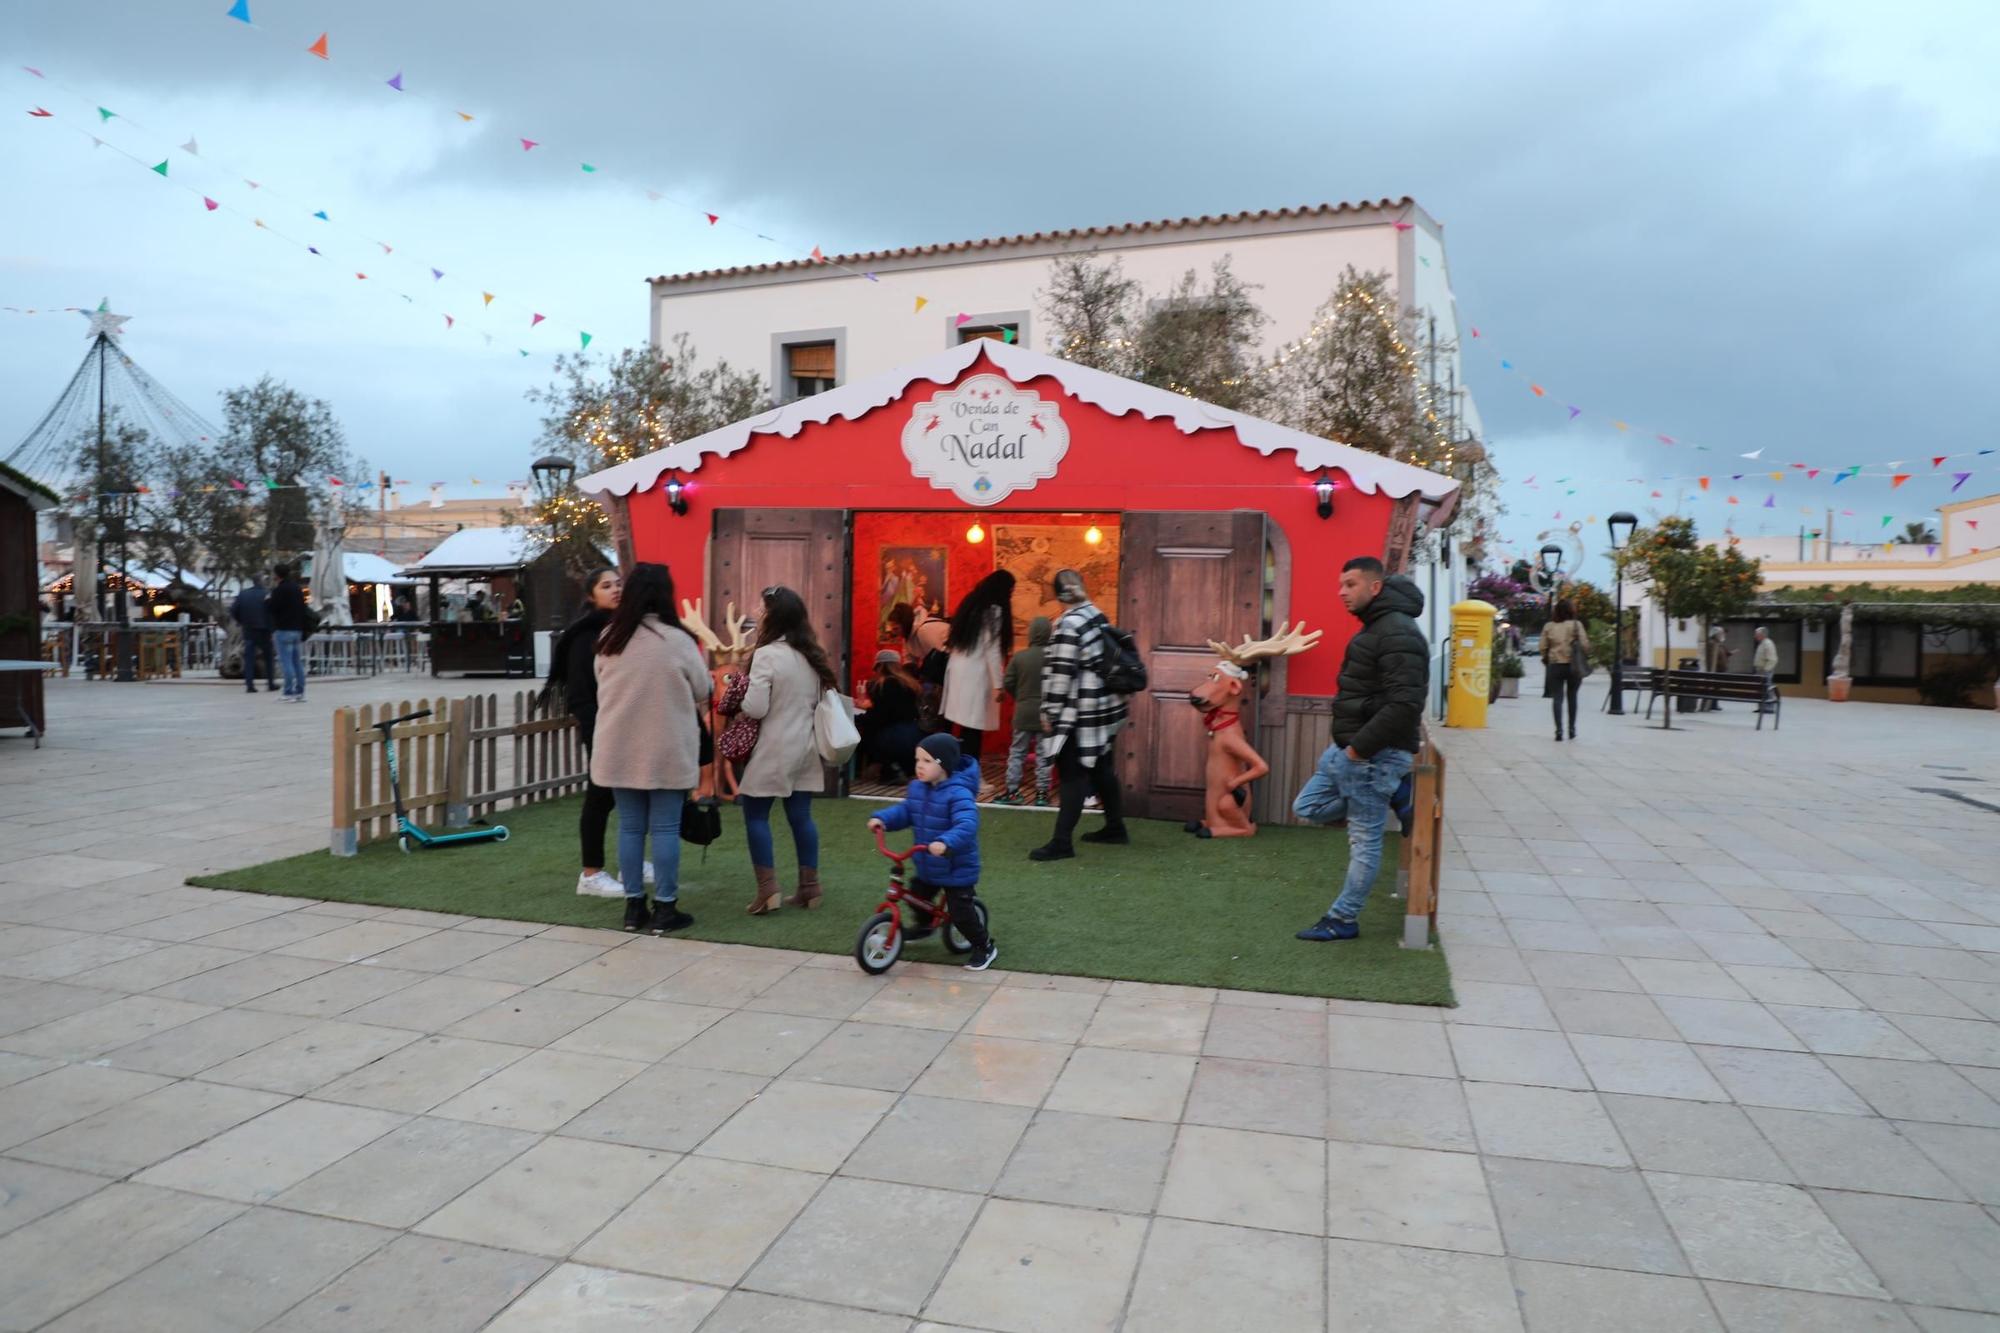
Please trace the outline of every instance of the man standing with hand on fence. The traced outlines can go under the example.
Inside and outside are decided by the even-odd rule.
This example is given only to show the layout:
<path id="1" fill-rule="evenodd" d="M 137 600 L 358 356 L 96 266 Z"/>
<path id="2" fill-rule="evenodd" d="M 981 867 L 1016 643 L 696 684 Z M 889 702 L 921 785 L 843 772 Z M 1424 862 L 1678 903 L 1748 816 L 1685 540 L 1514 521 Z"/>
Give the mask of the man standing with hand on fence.
<path id="1" fill-rule="evenodd" d="M 1429 645 L 1415 618 L 1422 614 L 1426 599 L 1413 581 L 1402 575 L 1387 575 L 1380 560 L 1365 556 L 1347 561 L 1340 578 L 1340 599 L 1363 626 L 1346 647 L 1332 716 L 1332 742 L 1294 803 L 1294 813 L 1307 822 L 1331 824 L 1346 820 L 1351 852 L 1343 889 L 1322 920 L 1296 934 L 1303 941 L 1346 941 L 1358 936 L 1358 919 L 1380 870 L 1383 833 L 1392 807 L 1406 824 L 1410 817 L 1410 778 L 1421 739 L 1421 721 L 1428 690 Z"/>

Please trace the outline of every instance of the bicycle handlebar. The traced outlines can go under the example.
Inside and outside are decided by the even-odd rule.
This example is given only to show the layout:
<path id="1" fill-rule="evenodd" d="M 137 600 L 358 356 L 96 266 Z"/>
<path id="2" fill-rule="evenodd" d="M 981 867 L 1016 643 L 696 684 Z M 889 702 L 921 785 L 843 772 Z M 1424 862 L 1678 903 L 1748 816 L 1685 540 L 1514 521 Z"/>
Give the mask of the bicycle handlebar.
<path id="1" fill-rule="evenodd" d="M 386 730 L 400 724 L 431 716 L 433 711 L 428 708 L 392 719 L 387 719 L 373 724 L 376 729 Z"/>
<path id="2" fill-rule="evenodd" d="M 878 851 L 887 858 L 899 864 L 907 861 L 916 855 L 921 847 L 915 846 L 900 852 L 894 851 L 887 846 L 884 830 L 873 830 Z"/>

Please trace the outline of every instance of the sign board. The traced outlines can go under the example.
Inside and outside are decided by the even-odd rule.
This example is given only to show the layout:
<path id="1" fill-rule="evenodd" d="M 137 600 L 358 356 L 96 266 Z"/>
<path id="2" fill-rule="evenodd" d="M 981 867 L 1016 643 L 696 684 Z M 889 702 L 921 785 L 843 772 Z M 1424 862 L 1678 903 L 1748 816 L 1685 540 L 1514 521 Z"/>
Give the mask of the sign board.
<path id="1" fill-rule="evenodd" d="M 995 505 L 1017 490 L 1032 489 L 1037 481 L 1054 477 L 1068 447 L 1069 434 L 1056 403 L 1045 401 L 1035 392 L 1018 388 L 999 375 L 980 374 L 917 405 L 902 433 L 902 446 L 916 476 L 929 480 L 933 488 L 949 490 L 969 505 Z"/>

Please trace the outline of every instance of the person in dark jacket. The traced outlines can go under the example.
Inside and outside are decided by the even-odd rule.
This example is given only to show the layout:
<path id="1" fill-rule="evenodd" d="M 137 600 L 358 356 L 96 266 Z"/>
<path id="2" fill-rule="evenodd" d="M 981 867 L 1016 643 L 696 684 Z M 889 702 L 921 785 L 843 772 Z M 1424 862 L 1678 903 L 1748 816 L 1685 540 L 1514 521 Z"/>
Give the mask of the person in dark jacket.
<path id="1" fill-rule="evenodd" d="M 1346 819 L 1351 855 L 1342 891 L 1322 919 L 1296 937 L 1317 942 L 1356 938 L 1359 918 L 1380 869 L 1382 840 L 1391 808 L 1403 803 L 1400 791 L 1412 773 L 1428 686 L 1429 645 L 1415 618 L 1424 610 L 1425 598 L 1414 582 L 1403 575 L 1385 576 L 1384 565 L 1370 556 L 1348 560 L 1340 578 L 1340 597 L 1363 626 L 1346 647 L 1332 715 L 1332 742 L 1294 804 L 1294 812 L 1305 821 L 1328 824 Z"/>
<path id="2" fill-rule="evenodd" d="M 272 622 L 268 605 L 268 598 L 260 576 L 253 575 L 232 602 L 229 614 L 243 632 L 242 672 L 247 692 L 256 693 L 256 681 L 260 675 L 267 679 L 267 692 L 277 692 L 277 666 L 274 651 Z"/>
<path id="3" fill-rule="evenodd" d="M 304 702 L 306 674 L 301 652 L 305 635 L 309 628 L 308 607 L 302 589 L 289 565 L 279 564 L 273 570 L 276 581 L 267 598 L 267 605 L 280 667 L 284 681 L 284 694 L 286 702 Z"/>
<path id="4" fill-rule="evenodd" d="M 582 613 L 561 632 L 552 646 L 549 673 L 543 695 L 545 701 L 560 693 L 570 714 L 575 718 L 587 761 L 593 743 L 598 709 L 595 658 L 598 639 L 619 604 L 623 585 L 618 570 L 605 567 L 593 572 L 586 583 L 586 600 Z M 606 872 L 606 830 L 616 801 L 612 790 L 588 781 L 578 822 L 582 865 L 575 892 L 583 896 L 624 897 L 625 890 L 619 879 Z"/>
<path id="5" fill-rule="evenodd" d="M 964 967 L 977 971 L 991 967 L 998 953 L 975 905 L 980 870 L 978 793 L 981 777 L 978 758 L 963 754 L 958 739 L 940 732 L 925 738 L 916 751 L 916 775 L 903 802 L 875 812 L 867 826 L 876 832 L 911 828 L 921 849 L 912 860 L 916 873 L 911 890 L 930 899 L 939 888 L 945 893 L 953 924 L 974 948 Z M 925 931 L 912 931 L 907 938 L 921 938 Z"/>
<path id="6" fill-rule="evenodd" d="M 906 781 L 905 775 L 914 771 L 914 753 L 923 733 L 919 724 L 920 684 L 904 665 L 900 653 L 886 648 L 876 655 L 872 676 L 865 686 L 868 707 L 860 712 L 856 720 L 861 739 L 860 746 L 863 759 L 881 766 L 886 781 Z"/>

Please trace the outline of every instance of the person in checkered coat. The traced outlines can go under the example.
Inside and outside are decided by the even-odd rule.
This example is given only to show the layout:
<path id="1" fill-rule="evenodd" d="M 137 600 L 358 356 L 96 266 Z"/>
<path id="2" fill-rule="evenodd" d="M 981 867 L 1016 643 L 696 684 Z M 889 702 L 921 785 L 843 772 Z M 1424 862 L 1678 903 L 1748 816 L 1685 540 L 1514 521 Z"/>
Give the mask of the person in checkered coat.
<path id="1" fill-rule="evenodd" d="M 1065 610 L 1055 626 L 1043 660 L 1041 726 L 1055 748 L 1055 770 L 1059 783 L 1059 811 L 1051 841 L 1029 853 L 1033 861 L 1050 861 L 1074 858 L 1074 835 L 1087 796 L 1094 792 L 1103 806 L 1104 827 L 1081 836 L 1085 843 L 1124 845 L 1131 841 L 1122 815 L 1122 792 L 1115 768 L 1114 739 L 1128 719 L 1127 698 L 1109 690 L 1099 668 L 1115 647 L 1106 632 L 1110 620 L 1090 601 L 1082 575 L 1066 568 L 1055 575 L 1054 592 Z"/>

